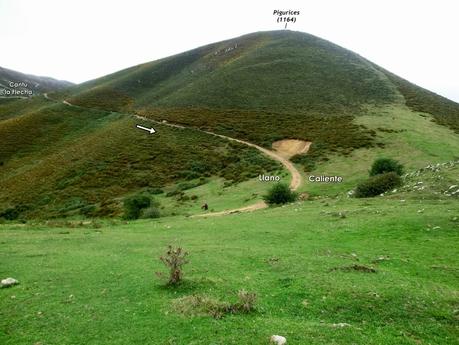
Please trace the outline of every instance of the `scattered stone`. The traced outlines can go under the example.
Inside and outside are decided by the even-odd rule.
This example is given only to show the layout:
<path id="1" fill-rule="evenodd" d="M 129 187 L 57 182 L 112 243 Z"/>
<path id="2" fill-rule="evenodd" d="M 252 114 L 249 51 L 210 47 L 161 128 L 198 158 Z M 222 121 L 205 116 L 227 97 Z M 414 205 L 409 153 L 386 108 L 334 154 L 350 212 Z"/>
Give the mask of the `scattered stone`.
<path id="1" fill-rule="evenodd" d="M 270 343 L 278 345 L 283 345 L 287 343 L 287 339 L 285 337 L 278 335 L 274 335 L 270 337 Z"/>
<path id="2" fill-rule="evenodd" d="M 15 285 L 19 284 L 19 281 L 13 278 L 9 278 L 11 277 L 1 280 L 1 287 L 4 288 L 10 287 Z"/>

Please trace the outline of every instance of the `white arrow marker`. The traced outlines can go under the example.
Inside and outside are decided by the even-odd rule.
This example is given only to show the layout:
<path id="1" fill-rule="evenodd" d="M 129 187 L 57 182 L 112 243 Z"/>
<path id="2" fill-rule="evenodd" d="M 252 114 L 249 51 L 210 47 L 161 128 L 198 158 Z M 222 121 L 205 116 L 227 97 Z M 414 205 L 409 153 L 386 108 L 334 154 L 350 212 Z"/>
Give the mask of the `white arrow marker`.
<path id="1" fill-rule="evenodd" d="M 147 131 L 151 134 L 153 134 L 157 131 L 153 128 L 150 128 L 144 127 L 140 125 L 136 125 L 137 128 Z"/>

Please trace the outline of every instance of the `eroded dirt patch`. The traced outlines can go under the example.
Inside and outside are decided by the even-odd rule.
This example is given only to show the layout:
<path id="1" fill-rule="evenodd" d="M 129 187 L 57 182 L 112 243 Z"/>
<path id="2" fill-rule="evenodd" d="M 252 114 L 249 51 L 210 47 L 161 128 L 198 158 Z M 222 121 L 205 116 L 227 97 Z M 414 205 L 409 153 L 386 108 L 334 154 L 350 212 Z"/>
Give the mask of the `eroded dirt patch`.
<path id="1" fill-rule="evenodd" d="M 285 139 L 277 141 L 272 144 L 273 149 L 283 157 L 289 159 L 296 154 L 300 154 L 307 153 L 311 144 L 311 142 L 295 139 Z"/>

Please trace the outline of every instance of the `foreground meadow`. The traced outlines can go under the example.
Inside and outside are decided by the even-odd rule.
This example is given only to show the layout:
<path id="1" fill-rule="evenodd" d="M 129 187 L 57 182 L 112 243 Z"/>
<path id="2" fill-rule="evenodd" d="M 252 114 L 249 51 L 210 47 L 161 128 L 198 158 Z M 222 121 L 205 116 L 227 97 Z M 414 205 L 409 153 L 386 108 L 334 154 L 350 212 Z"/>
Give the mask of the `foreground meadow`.
<path id="1" fill-rule="evenodd" d="M 245 214 L 196 219 L 180 217 L 122 223 L 91 223 L 69 228 L 58 222 L 43 224 L 4 224 L 0 226 L 0 277 L 12 276 L 20 281 L 19 285 L 0 290 L 0 343 L 8 344 L 267 344 L 272 334 L 284 335 L 290 344 L 458 344 L 458 272 L 459 208 L 456 201 L 430 201 L 387 199 L 357 200 L 344 198 L 311 201 Z M 191 295 L 214 300 L 234 302 L 240 289 L 257 293 L 256 311 L 246 314 L 229 314 L 216 318 L 185 304 Z M 177 288 L 166 287 L 154 272 L 165 270 L 159 259 L 169 244 L 183 246 L 189 253 L 190 263 L 185 266 L 185 282 Z"/>

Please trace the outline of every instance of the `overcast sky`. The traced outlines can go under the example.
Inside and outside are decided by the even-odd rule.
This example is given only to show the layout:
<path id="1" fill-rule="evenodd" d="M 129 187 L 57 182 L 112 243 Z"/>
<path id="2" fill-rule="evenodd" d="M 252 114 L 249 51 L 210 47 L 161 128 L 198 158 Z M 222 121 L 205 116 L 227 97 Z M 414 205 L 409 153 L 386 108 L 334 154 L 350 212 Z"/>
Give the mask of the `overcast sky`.
<path id="1" fill-rule="evenodd" d="M 385 68 L 419 85 L 459 102 L 459 1 L 455 0 L 313 0 L 290 1 L 286 0 L 205 1 L 149 0 L 110 1 L 84 0 L 0 0 L 0 39 L 1 45 L 0 66 L 32 74 L 49 76 L 78 83 L 114 72 L 130 66 L 164 57 L 210 43 L 256 31 L 282 29 L 283 25 L 277 23 L 272 10 L 299 9 L 301 13 L 296 24 L 289 25 L 290 29 L 311 33 L 354 51 Z"/>

